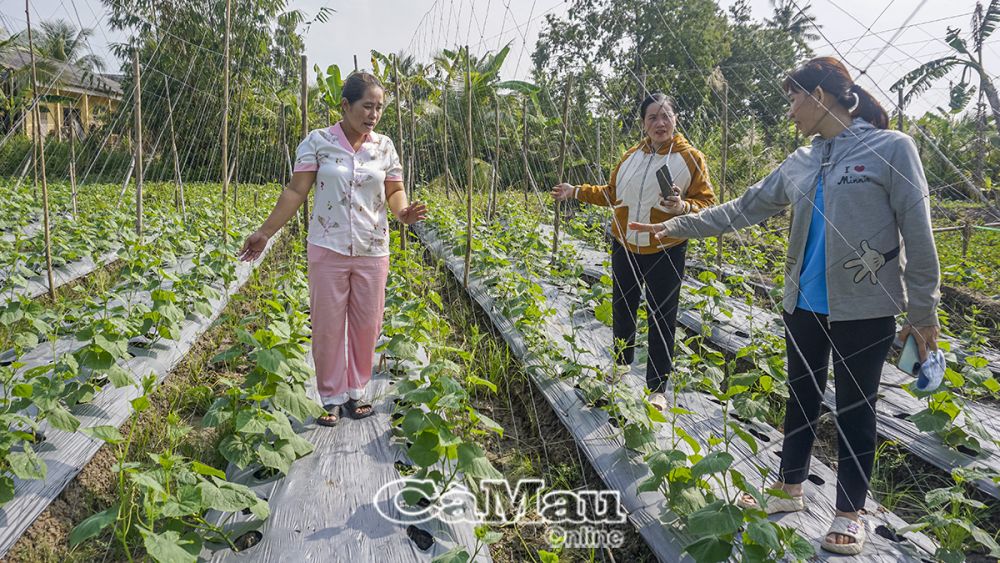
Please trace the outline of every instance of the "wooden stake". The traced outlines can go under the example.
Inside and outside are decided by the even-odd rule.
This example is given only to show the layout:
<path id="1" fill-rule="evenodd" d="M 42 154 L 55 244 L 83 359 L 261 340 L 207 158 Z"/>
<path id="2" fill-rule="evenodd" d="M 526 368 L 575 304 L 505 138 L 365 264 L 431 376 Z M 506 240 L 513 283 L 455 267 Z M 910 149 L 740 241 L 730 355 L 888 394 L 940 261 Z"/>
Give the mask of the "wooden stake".
<path id="1" fill-rule="evenodd" d="M 563 112 L 562 115 L 562 136 L 561 140 L 557 184 L 564 183 L 565 165 L 569 126 L 569 103 L 571 90 L 574 77 L 570 76 L 565 86 Z M 552 259 L 554 262 L 558 248 L 560 227 L 561 206 L 559 201 L 555 201 L 554 210 L 554 223 L 552 253 Z"/>
<path id="2" fill-rule="evenodd" d="M 397 56 L 393 56 L 393 63 L 395 98 L 395 105 L 397 120 L 397 138 L 399 141 L 399 148 L 398 155 L 402 163 L 405 162 L 405 154 L 404 147 L 403 120 L 400 101 L 401 95 Z M 399 228 L 401 249 L 406 250 L 407 229 L 405 224 L 401 222 Z M 405 185 L 404 187 L 404 195 L 405 193 Z"/>
<path id="3" fill-rule="evenodd" d="M 466 139 L 468 150 L 467 202 L 466 216 L 467 222 L 467 230 L 464 275 L 464 285 L 468 289 L 471 264 L 471 255 L 473 239 L 472 208 L 472 197 L 474 165 L 473 158 L 472 112 L 471 57 L 468 44 L 465 48 L 466 52 L 466 94 L 467 100 L 466 123 Z"/>
<path id="4" fill-rule="evenodd" d="M 137 235 L 142 236 L 143 232 L 143 181 L 144 173 L 141 108 L 141 72 L 139 60 L 138 46 L 133 51 L 134 91 L 133 97 L 134 105 L 134 131 L 135 153 L 136 195 L 135 211 L 136 215 L 135 227 Z"/>
<path id="5" fill-rule="evenodd" d="M 307 56 L 303 54 L 301 55 L 300 82 L 301 128 L 301 138 L 305 139 L 309 132 L 308 125 L 308 78 Z M 309 200 L 307 195 L 302 207 L 302 212 L 303 234 L 307 236 L 309 228 Z"/>
<path id="6" fill-rule="evenodd" d="M 44 136 L 40 130 L 40 118 L 36 117 L 35 130 L 35 136 L 37 140 L 37 165 L 40 171 L 43 205 L 43 221 L 46 268 L 48 284 L 48 293 L 50 300 L 55 301 L 55 292 L 52 257 L 49 201 L 45 166 L 44 143 Z M 37 116 L 39 102 L 36 65 L 34 53 L 29 4 L 31 0 L 25 0 L 25 8 L 31 66 L 32 96 Z"/>
<path id="7" fill-rule="evenodd" d="M 500 101 L 498 97 L 495 100 L 495 146 L 493 170 L 490 193 L 487 211 L 487 221 L 491 222 L 496 210 L 497 186 L 499 182 L 500 151 L 501 147 L 500 118 Z"/>
<path id="8" fill-rule="evenodd" d="M 231 0 L 226 0 L 226 10 L 224 44 L 223 116 L 222 127 L 221 157 L 222 191 L 223 219 L 223 242 L 228 244 L 228 207 L 229 169 L 228 146 L 229 112 L 229 104 L 230 100 L 229 93 L 230 69 L 229 53 L 230 41 L 231 11 Z"/>

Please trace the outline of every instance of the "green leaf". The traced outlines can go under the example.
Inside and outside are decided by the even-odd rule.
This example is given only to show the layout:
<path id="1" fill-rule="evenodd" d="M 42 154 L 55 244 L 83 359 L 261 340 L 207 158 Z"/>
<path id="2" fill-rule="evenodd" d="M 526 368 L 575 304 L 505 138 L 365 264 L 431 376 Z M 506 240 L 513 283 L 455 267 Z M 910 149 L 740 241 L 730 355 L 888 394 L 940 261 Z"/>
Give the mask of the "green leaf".
<path id="1" fill-rule="evenodd" d="M 940 411 L 933 411 L 930 409 L 926 409 L 909 417 L 908 420 L 916 425 L 917 428 L 923 432 L 938 432 L 944 430 L 951 421 L 950 417 L 947 413 Z"/>
<path id="2" fill-rule="evenodd" d="M 789 549 L 794 556 L 800 560 L 807 560 L 813 558 L 815 555 L 815 550 L 811 542 L 796 531 L 793 531 L 791 536 Z"/>
<path id="3" fill-rule="evenodd" d="M 432 559 L 432 563 L 467 563 L 470 559 L 470 555 L 463 546 L 456 546 L 448 551 L 437 556 Z"/>
<path id="4" fill-rule="evenodd" d="M 133 380 L 131 376 L 127 371 L 117 364 L 113 364 L 106 372 L 109 380 L 115 388 L 122 388 L 130 386 L 133 384 Z"/>
<path id="5" fill-rule="evenodd" d="M 221 363 L 227 363 L 244 355 L 244 348 L 239 344 L 235 344 L 226 350 L 216 355 L 209 361 L 213 365 Z"/>
<path id="6" fill-rule="evenodd" d="M 728 560 L 732 552 L 733 546 L 731 542 L 715 537 L 705 537 L 685 547 L 685 551 L 698 563 L 715 563 Z"/>
<path id="7" fill-rule="evenodd" d="M 780 540 L 773 524 L 766 520 L 761 520 L 750 522 L 747 527 L 747 534 L 752 541 L 775 552 L 781 552 L 781 547 Z"/>
<path id="8" fill-rule="evenodd" d="M 105 510 L 90 516 L 78 524 L 72 531 L 69 538 L 69 543 L 71 548 L 75 547 L 86 540 L 96 536 L 103 530 L 117 520 L 119 509 L 118 503 Z"/>
<path id="9" fill-rule="evenodd" d="M 33 449 L 26 443 L 23 452 L 15 452 L 8 454 L 7 458 L 11 472 L 20 479 L 43 480 L 47 473 L 47 468 L 43 460 L 37 456 Z"/>
<path id="10" fill-rule="evenodd" d="M 124 439 L 117 427 L 105 425 L 101 426 L 86 427 L 79 430 L 86 435 L 103 441 L 110 444 L 117 444 L 123 442 Z"/>
<path id="11" fill-rule="evenodd" d="M 80 425 L 80 421 L 67 410 L 61 406 L 57 406 L 45 412 L 46 417 L 54 428 L 68 432 L 75 432 Z"/>
<path id="12" fill-rule="evenodd" d="M 294 388 L 286 382 L 279 382 L 276 386 L 275 395 L 273 399 L 274 405 L 289 415 L 300 421 L 305 421 L 311 417 L 319 417 L 325 415 L 326 411 L 314 401 L 307 396 L 304 391 L 299 388 Z"/>
<path id="13" fill-rule="evenodd" d="M 218 469 L 197 461 L 192 461 L 191 466 L 192 470 L 199 474 L 207 477 L 210 476 L 214 476 L 224 480 L 226 477 L 225 473 Z"/>
<path id="14" fill-rule="evenodd" d="M 0 507 L 15 497 L 15 489 L 12 477 L 4 473 L 0 475 Z"/>
<path id="15" fill-rule="evenodd" d="M 474 375 L 470 375 L 466 378 L 469 383 L 471 383 L 475 385 L 484 386 L 490 389 L 490 390 L 496 394 L 497 388 L 495 384 L 487 380 Z"/>
<path id="16" fill-rule="evenodd" d="M 624 429 L 624 439 L 626 447 L 639 452 L 648 453 L 656 450 L 656 435 L 651 429 L 639 424 L 627 424 Z"/>
<path id="17" fill-rule="evenodd" d="M 689 516 L 687 522 L 687 530 L 698 537 L 716 537 L 734 533 L 738 530 L 742 523 L 743 519 L 742 511 L 736 506 L 720 501 L 715 501 L 698 510 Z"/>
<path id="18" fill-rule="evenodd" d="M 504 477 L 498 470 L 494 468 L 479 445 L 471 442 L 467 442 L 458 445 L 458 467 L 467 477 L 500 479 Z"/>
<path id="19" fill-rule="evenodd" d="M 273 349 L 261 349 L 256 352 L 256 358 L 258 367 L 267 372 L 279 375 L 283 374 L 282 369 L 284 358 L 280 351 Z"/>
<path id="20" fill-rule="evenodd" d="M 727 452 L 720 451 L 716 451 L 710 453 L 692 466 L 691 470 L 693 478 L 697 478 L 707 475 L 723 472 L 727 470 L 732 464 L 734 460 L 733 456 Z"/>
<path id="21" fill-rule="evenodd" d="M 440 457 L 440 453 L 437 449 L 439 441 L 437 432 L 425 431 L 419 434 L 413 444 L 408 450 L 408 456 L 418 465 L 422 467 L 429 467 L 436 463 Z"/>
<path id="22" fill-rule="evenodd" d="M 294 451 L 290 446 L 278 447 L 268 443 L 261 443 L 257 449 L 257 453 L 263 465 L 272 468 L 279 470 L 282 474 L 287 474 L 291 464 L 295 457 Z"/>
<path id="23" fill-rule="evenodd" d="M 192 544 L 192 540 L 184 540 L 178 532 L 170 530 L 159 533 L 150 532 L 142 530 L 143 543 L 148 555 L 155 561 L 159 563 L 196 563 L 198 558 L 185 550 L 182 546 Z"/>

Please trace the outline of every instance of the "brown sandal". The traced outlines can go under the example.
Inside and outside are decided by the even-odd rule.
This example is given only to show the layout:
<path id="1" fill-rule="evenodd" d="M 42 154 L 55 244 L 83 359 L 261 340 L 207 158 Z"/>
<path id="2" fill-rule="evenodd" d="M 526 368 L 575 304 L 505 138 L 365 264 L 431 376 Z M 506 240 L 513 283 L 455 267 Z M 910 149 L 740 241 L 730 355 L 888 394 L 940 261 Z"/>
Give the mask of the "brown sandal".
<path id="1" fill-rule="evenodd" d="M 341 416 L 341 405 L 328 404 L 323 407 L 327 414 L 316 418 L 316 423 L 321 426 L 332 427 L 336 425 L 339 421 Z"/>

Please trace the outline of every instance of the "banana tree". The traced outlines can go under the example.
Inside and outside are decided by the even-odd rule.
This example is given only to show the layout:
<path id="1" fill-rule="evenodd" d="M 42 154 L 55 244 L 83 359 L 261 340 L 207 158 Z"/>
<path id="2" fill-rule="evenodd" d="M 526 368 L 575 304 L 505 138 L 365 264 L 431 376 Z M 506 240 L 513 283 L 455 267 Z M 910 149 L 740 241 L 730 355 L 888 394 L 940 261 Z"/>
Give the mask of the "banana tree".
<path id="1" fill-rule="evenodd" d="M 948 27 L 945 41 L 955 52 L 949 55 L 926 62 L 905 75 L 889 88 L 893 91 L 904 91 L 903 105 L 916 96 L 924 92 L 936 81 L 956 70 L 961 70 L 960 80 L 950 86 L 950 106 L 953 111 L 963 110 L 975 93 L 976 87 L 972 81 L 978 81 L 978 87 L 989 103 L 994 119 L 994 125 L 1000 133 L 1000 97 L 988 71 L 984 68 L 983 57 L 983 48 L 986 41 L 1000 24 L 1000 0 L 991 0 L 984 12 L 982 2 L 977 2 L 971 21 L 972 27 L 968 42 L 961 37 L 962 29 Z M 986 198 L 977 189 L 977 193 L 970 193 L 969 196 L 982 201 Z"/>

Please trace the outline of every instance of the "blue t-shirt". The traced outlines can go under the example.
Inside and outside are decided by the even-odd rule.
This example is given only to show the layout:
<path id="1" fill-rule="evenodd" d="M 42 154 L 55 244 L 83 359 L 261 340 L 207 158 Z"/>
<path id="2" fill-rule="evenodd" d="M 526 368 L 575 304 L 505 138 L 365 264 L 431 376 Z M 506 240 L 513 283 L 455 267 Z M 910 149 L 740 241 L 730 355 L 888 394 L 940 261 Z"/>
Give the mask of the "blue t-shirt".
<path id="1" fill-rule="evenodd" d="M 829 314 L 829 307 L 827 289 L 825 241 L 825 224 L 822 173 L 818 180 L 815 199 L 799 280 L 799 292 L 796 307 L 821 314 Z"/>

